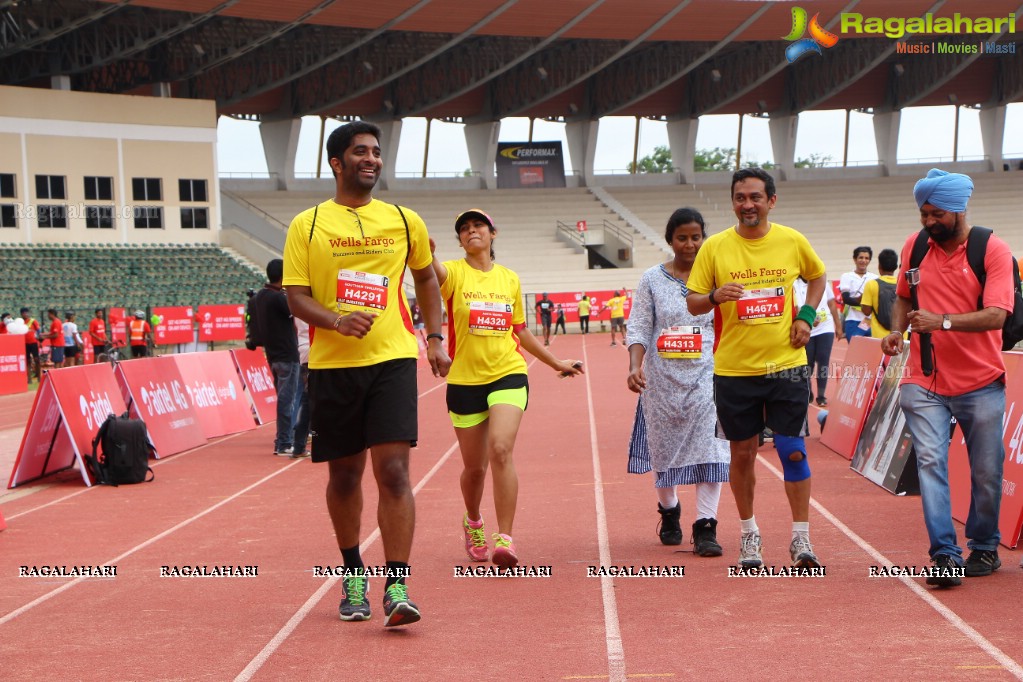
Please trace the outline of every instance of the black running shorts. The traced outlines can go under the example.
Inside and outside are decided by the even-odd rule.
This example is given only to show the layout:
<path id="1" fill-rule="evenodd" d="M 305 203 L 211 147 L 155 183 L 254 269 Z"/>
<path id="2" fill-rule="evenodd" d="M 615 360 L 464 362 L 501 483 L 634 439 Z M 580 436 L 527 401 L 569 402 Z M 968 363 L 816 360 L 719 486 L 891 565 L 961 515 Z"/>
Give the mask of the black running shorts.
<path id="1" fill-rule="evenodd" d="M 809 434 L 807 420 L 808 403 L 810 391 L 808 366 L 804 365 L 775 373 L 757 376 L 714 376 L 714 395 L 718 421 L 716 429 L 717 436 L 732 441 L 741 441 L 759 435 L 766 425 L 776 433 L 789 436 L 805 436 Z"/>
<path id="2" fill-rule="evenodd" d="M 416 359 L 398 359 L 363 367 L 331 369 L 310 369 L 308 385 L 310 411 L 311 457 L 314 462 L 323 462 L 354 455 L 377 444 L 404 441 L 415 447 L 418 437 Z"/>

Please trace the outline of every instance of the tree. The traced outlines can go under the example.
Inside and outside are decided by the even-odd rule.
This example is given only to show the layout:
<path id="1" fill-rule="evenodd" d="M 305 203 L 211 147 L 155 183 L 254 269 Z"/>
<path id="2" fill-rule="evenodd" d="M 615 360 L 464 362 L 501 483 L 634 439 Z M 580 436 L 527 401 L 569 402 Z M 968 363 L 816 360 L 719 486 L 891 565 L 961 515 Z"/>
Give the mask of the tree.
<path id="1" fill-rule="evenodd" d="M 694 160 L 694 168 L 696 172 L 715 171 L 731 171 L 735 169 L 736 148 L 716 148 L 710 149 L 706 149 L 696 150 Z"/>
<path id="2" fill-rule="evenodd" d="M 823 167 L 830 164 L 833 160 L 830 155 L 824 155 L 817 153 L 813 153 L 808 157 L 797 159 L 794 163 L 795 168 L 816 168 Z"/>
<path id="3" fill-rule="evenodd" d="M 659 173 L 670 172 L 674 170 L 672 162 L 670 149 L 666 146 L 661 145 L 655 147 L 653 154 L 644 157 L 636 164 L 639 173 Z M 636 167 L 630 162 L 628 168 L 630 173 L 637 172 Z"/>

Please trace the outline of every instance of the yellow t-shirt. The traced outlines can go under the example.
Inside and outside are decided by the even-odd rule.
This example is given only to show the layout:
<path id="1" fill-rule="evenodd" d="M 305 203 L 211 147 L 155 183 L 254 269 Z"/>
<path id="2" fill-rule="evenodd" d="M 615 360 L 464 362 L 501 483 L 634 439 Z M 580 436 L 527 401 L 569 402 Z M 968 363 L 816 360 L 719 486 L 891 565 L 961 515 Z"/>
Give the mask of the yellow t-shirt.
<path id="1" fill-rule="evenodd" d="M 480 272 L 462 259 L 444 262 L 448 275 L 441 287 L 441 293 L 448 310 L 449 348 L 452 364 L 447 378 L 448 384 L 465 385 L 484 385 L 513 373 L 527 373 L 526 361 L 521 353 L 518 338 L 512 331 L 513 326 L 525 324 L 520 281 L 516 273 L 496 263 L 489 272 Z"/>
<path id="2" fill-rule="evenodd" d="M 728 282 L 738 282 L 746 288 L 745 298 L 737 302 L 724 302 L 719 305 L 715 317 L 717 344 L 714 353 L 714 372 L 723 376 L 756 376 L 807 364 L 805 349 L 793 348 L 790 343 L 790 331 L 793 319 L 793 282 L 801 275 L 808 281 L 822 276 L 825 271 L 824 265 L 805 237 L 794 229 L 771 222 L 769 233 L 758 239 L 747 239 L 740 236 L 734 227 L 709 237 L 698 252 L 687 286 L 693 292 L 704 295 Z"/>
<path id="3" fill-rule="evenodd" d="M 361 367 L 399 358 L 417 358 L 419 350 L 413 331 L 410 309 L 402 287 L 407 253 L 409 267 L 416 270 L 428 267 L 432 260 L 426 226 L 420 216 L 406 208 L 401 208 L 408 223 L 408 238 L 402 217 L 396 206 L 375 199 L 365 206 L 352 209 L 328 200 L 297 215 L 289 226 L 284 251 L 284 286 L 310 286 L 314 299 L 327 308 L 340 314 L 361 310 L 376 314 L 371 330 L 362 340 L 326 329 L 317 329 L 310 336 L 309 368 L 314 369 Z"/>
<path id="4" fill-rule="evenodd" d="M 610 314 L 611 318 L 620 318 L 624 317 L 625 296 L 619 296 L 610 298 L 605 305 L 610 309 Z"/>
<path id="5" fill-rule="evenodd" d="M 586 316 L 590 315 L 590 303 L 588 297 L 584 297 L 579 300 L 578 305 L 578 314 L 581 316 Z"/>
<path id="6" fill-rule="evenodd" d="M 869 305 L 875 312 L 871 316 L 871 336 L 874 338 L 882 338 L 888 335 L 891 331 L 883 326 L 878 319 L 876 312 L 878 302 L 879 288 L 876 279 L 872 279 L 865 284 L 861 297 L 861 305 Z M 879 278 L 889 284 L 897 285 L 897 280 L 895 276 L 884 275 Z"/>

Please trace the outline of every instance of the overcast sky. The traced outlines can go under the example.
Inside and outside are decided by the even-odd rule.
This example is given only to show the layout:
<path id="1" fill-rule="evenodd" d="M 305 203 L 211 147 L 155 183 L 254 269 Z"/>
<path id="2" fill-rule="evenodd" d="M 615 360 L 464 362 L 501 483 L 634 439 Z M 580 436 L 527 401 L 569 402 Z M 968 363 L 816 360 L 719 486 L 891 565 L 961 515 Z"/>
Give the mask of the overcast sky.
<path id="1" fill-rule="evenodd" d="M 953 153 L 954 110 L 952 106 L 905 108 L 901 120 L 898 153 L 899 161 L 951 161 Z M 266 168 L 257 123 L 221 117 L 218 128 L 218 164 L 221 174 L 266 174 Z M 844 110 L 805 112 L 800 116 L 795 157 L 829 156 L 839 165 L 843 159 Z M 636 123 L 633 117 L 609 117 L 601 120 L 595 159 L 595 171 L 624 173 L 632 159 Z M 462 125 L 433 121 L 427 170 L 429 175 L 457 176 L 470 166 Z M 419 176 L 423 172 L 426 119 L 412 118 L 404 120 L 396 170 L 400 177 Z M 737 147 L 738 115 L 716 115 L 701 117 L 696 148 Z M 852 112 L 849 139 L 849 165 L 877 162 L 871 115 Z M 743 126 L 742 157 L 762 162 L 773 160 L 767 120 L 746 116 Z M 960 160 L 978 159 L 983 155 L 978 110 L 961 107 L 958 155 Z M 300 175 L 315 174 L 320 122 L 316 116 L 303 119 L 295 170 Z M 1023 158 L 1023 103 L 1008 105 L 1002 154 L 1010 158 Z M 639 158 L 651 153 L 657 145 L 668 145 L 665 123 L 643 119 L 639 128 Z M 561 140 L 566 153 L 566 171 L 571 172 L 572 164 L 564 134 L 565 124 L 535 121 L 533 141 Z M 510 143 L 528 140 L 528 118 L 512 118 L 503 120 L 499 139 Z M 327 134 L 340 123 L 330 120 L 326 127 Z M 325 158 L 322 164 L 323 174 L 330 176 Z"/>

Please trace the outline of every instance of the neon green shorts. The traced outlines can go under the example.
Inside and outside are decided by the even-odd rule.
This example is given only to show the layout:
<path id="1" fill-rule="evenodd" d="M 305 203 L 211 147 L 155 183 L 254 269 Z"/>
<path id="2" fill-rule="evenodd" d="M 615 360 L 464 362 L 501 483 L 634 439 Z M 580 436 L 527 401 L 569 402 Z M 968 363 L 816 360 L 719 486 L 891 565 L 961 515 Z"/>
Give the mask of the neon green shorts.
<path id="1" fill-rule="evenodd" d="M 480 386 L 448 385 L 447 392 L 447 403 L 451 420 L 455 428 L 469 428 L 480 424 L 489 417 L 489 408 L 497 404 L 513 405 L 525 411 L 528 403 L 528 383 L 525 373 L 506 376 L 490 384 Z"/>

